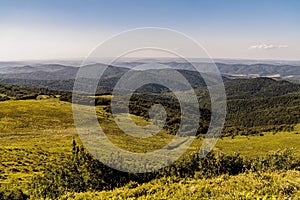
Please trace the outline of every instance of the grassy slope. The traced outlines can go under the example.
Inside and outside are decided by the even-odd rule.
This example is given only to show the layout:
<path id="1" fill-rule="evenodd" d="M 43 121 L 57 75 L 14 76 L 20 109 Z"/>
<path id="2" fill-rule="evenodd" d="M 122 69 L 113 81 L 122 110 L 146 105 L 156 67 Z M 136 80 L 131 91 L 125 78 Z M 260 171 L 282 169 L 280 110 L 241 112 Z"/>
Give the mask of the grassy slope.
<path id="1" fill-rule="evenodd" d="M 1 187 L 10 187 L 13 185 L 24 187 L 34 173 L 41 173 L 48 162 L 59 162 L 59 160 L 64 158 L 64 154 L 70 153 L 72 138 L 77 135 L 74 127 L 70 103 L 61 102 L 55 99 L 48 99 L 46 100 L 25 100 L 0 102 L 1 107 L 0 114 L 0 174 L 1 172 L 0 181 Z M 300 148 L 300 134 L 292 133 L 278 133 L 275 135 L 266 132 L 264 136 L 240 137 L 235 137 L 235 139 L 225 138 L 219 140 L 216 148 L 226 153 L 230 153 L 237 152 L 249 156 L 254 156 L 286 147 Z M 159 148 L 172 138 L 163 131 L 156 137 L 146 140 L 137 139 L 126 135 L 116 128 L 112 118 L 104 112 L 104 107 L 98 107 L 97 112 L 102 126 L 109 138 L 123 148 L 140 152 L 145 148 L 150 151 Z M 144 125 L 149 124 L 143 118 L 132 116 L 137 124 Z M 201 144 L 201 141 L 195 140 L 195 146 Z M 296 149 L 296 153 L 300 156 L 300 149 Z M 299 133 L 300 127 L 297 127 Z"/>
<path id="2" fill-rule="evenodd" d="M 70 104 L 51 99 L 49 100 L 40 100 L 42 101 L 30 100 L 8 101 L 0 103 L 1 108 L 0 113 L 0 158 L 1 162 L 0 167 L 1 176 L 0 177 L 0 184 L 4 187 L 11 187 L 11 185 L 23 186 L 28 181 L 33 174 L 41 172 L 46 165 L 51 162 L 56 162 L 63 158 L 63 154 L 70 151 L 72 139 L 75 133 Z"/>
<path id="3" fill-rule="evenodd" d="M 242 136 L 237 136 L 233 139 L 230 137 L 226 137 L 222 139 L 219 139 L 215 148 L 227 154 L 238 153 L 245 156 L 252 157 L 263 155 L 267 152 L 271 152 L 280 149 L 289 148 L 293 148 L 296 155 L 300 158 L 300 134 L 296 131 L 294 132 L 279 132 L 274 135 L 273 133 L 264 133 L 264 136 L 248 136 L 250 137 Z"/>
<path id="4" fill-rule="evenodd" d="M 64 154 L 71 152 L 72 138 L 77 137 L 73 121 L 71 103 L 61 102 L 56 99 L 48 99 L 46 100 L 24 100 L 0 102 L 1 109 L 0 112 L 0 171 L 0 184 L 4 187 L 8 187 L 14 185 L 23 187 L 34 173 L 41 173 L 48 163 L 53 162 L 59 162 L 59 160 L 64 158 Z M 136 139 L 121 132 L 113 121 L 111 116 L 104 111 L 104 107 L 98 106 L 97 112 L 102 128 L 110 139 L 119 146 L 128 150 L 134 150 L 137 152 L 144 152 L 144 148 L 150 151 L 160 148 L 172 137 L 163 131 L 155 137 L 148 139 Z M 148 125 L 147 121 L 140 117 L 132 116 L 137 125 Z"/>

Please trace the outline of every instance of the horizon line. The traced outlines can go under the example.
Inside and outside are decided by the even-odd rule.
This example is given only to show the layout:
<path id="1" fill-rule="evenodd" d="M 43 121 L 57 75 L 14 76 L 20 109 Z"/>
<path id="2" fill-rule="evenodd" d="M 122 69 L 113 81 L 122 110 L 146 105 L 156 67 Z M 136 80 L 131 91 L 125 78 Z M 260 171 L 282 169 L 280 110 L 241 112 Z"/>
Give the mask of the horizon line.
<path id="1" fill-rule="evenodd" d="M 221 60 L 244 61 L 273 61 L 300 62 L 300 59 L 281 59 L 261 58 L 232 58 L 224 57 L 208 58 L 204 58 L 188 57 L 188 59 L 197 59 L 202 60 L 200 59 L 207 60 Z M 35 59 L 24 59 L 4 60 L 0 60 L 1 63 L 6 62 L 34 62 L 53 61 L 80 61 L 86 59 L 85 57 L 78 57 L 76 58 L 55 58 Z M 180 58 L 174 57 L 128 57 L 121 60 L 142 59 L 173 59 L 175 60 Z M 90 58 L 93 59 L 111 59 L 111 57 L 103 57 L 101 58 Z"/>

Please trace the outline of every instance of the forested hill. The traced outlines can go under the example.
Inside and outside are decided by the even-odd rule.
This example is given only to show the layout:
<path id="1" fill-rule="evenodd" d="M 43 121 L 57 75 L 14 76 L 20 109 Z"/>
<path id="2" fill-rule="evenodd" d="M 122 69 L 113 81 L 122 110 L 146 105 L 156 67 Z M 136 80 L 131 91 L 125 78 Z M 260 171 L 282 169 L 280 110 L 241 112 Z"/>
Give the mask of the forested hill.
<path id="1" fill-rule="evenodd" d="M 227 97 L 231 99 L 243 99 L 263 97 L 272 97 L 284 95 L 297 92 L 300 92 L 300 85 L 286 81 L 279 81 L 269 78 L 256 78 L 254 79 L 233 79 L 225 83 Z"/>
<path id="2" fill-rule="evenodd" d="M 69 92 L 59 91 L 51 90 L 47 88 L 41 87 L 40 88 L 28 87 L 13 85 L 8 84 L 0 83 L 0 101 L 13 100 L 18 100 L 35 99 L 40 95 L 46 95 L 54 97 L 61 96 L 59 95 L 65 96 L 69 94 Z"/>
<path id="3" fill-rule="evenodd" d="M 300 123 L 300 85 L 284 81 L 279 81 L 268 78 L 257 78 L 253 79 L 240 79 L 228 80 L 224 83 L 227 95 L 227 103 L 228 109 L 226 122 L 223 133 L 226 135 L 255 134 L 262 131 L 279 130 L 290 130 L 295 124 Z M 0 83 L 0 100 L 3 101 L 13 99 L 36 99 L 38 95 L 46 95 L 55 97 L 59 96 L 61 100 L 71 102 L 72 100 L 72 93 L 68 92 L 52 90 L 44 87 L 26 87 Z M 210 116 L 209 95 L 205 87 L 197 87 L 197 91 L 200 101 L 200 111 L 204 117 L 200 124 L 199 134 L 204 133 L 209 123 Z M 170 115 L 167 127 L 173 134 L 178 127 L 174 126 L 180 122 L 180 112 L 178 112 L 178 103 L 172 103 L 168 97 L 168 92 L 164 92 L 162 96 L 166 97 L 154 101 L 170 107 L 167 109 Z M 131 102 L 132 110 L 134 114 L 147 118 L 149 109 L 154 102 L 152 98 L 158 95 L 152 96 L 150 92 L 145 95 L 140 95 Z M 143 89 L 146 91 L 153 91 L 153 87 L 148 86 Z M 104 102 L 100 99 L 96 99 L 96 104 L 101 104 Z M 84 102 L 93 102 L 93 99 L 87 98 Z M 65 82 L 52 82 L 59 85 Z M 109 106 L 109 102 L 105 101 L 105 105 Z M 158 87 L 158 92 L 164 91 Z M 72 87 L 71 82 L 68 86 Z"/>
<path id="4" fill-rule="evenodd" d="M 225 84 L 227 96 L 227 101 L 228 109 L 225 127 L 224 131 L 224 135 L 256 134 L 265 131 L 271 131 L 292 130 L 294 125 L 300 122 L 300 85 L 284 81 L 278 81 L 268 78 L 258 78 L 254 79 L 238 79 L 229 81 Z"/>
<path id="5" fill-rule="evenodd" d="M 46 87 L 53 90 L 72 91 L 75 80 L 76 74 L 74 70 L 71 72 L 65 69 L 52 72 L 39 71 L 31 73 L 0 74 L 0 82 L 9 84 L 32 87 Z M 103 74 L 99 81 L 97 93 L 103 93 L 112 92 L 114 87 L 119 80 L 129 69 L 111 66 L 109 66 Z M 200 73 L 194 71 L 178 69 L 177 71 L 181 74 L 188 80 L 190 84 L 193 88 L 202 87 L 206 85 L 206 84 Z M 172 70 L 168 69 L 159 69 L 157 70 L 147 70 L 149 76 L 155 77 L 157 73 L 158 74 L 163 74 L 167 76 L 169 73 L 172 78 Z M 165 92 L 165 88 L 163 88 L 158 85 L 152 85 L 142 92 L 154 92 L 156 93 Z M 136 70 L 131 73 L 130 78 L 131 82 L 134 82 L 138 80 L 141 73 L 144 73 L 140 70 Z M 170 79 L 170 84 L 178 85 L 178 80 L 174 80 Z M 225 82 L 229 80 L 226 76 L 222 77 Z M 184 90 L 187 88 L 182 85 L 181 89 Z"/>
<path id="6" fill-rule="evenodd" d="M 237 79 L 229 80 L 224 83 L 227 96 L 227 114 L 225 126 L 223 132 L 224 135 L 244 135 L 257 134 L 266 131 L 292 130 L 295 124 L 300 123 L 300 85 L 288 82 L 289 81 L 280 81 L 269 78 L 256 78 L 252 79 Z M 199 87 L 196 91 L 199 97 L 200 109 L 204 120 L 200 124 L 201 130 L 198 130 L 200 134 L 207 129 L 208 123 L 210 116 L 210 106 L 209 93 L 205 87 Z M 138 101 L 131 104 L 139 111 L 134 113 L 146 117 L 148 116 L 147 110 L 150 106 L 151 97 L 144 95 L 140 95 L 140 99 L 134 99 Z M 176 106 L 168 105 L 171 107 L 170 111 L 173 111 L 173 117 L 168 122 L 180 122 L 180 113 Z M 159 102 L 164 102 L 161 98 Z M 165 101 L 170 102 L 170 100 Z"/>

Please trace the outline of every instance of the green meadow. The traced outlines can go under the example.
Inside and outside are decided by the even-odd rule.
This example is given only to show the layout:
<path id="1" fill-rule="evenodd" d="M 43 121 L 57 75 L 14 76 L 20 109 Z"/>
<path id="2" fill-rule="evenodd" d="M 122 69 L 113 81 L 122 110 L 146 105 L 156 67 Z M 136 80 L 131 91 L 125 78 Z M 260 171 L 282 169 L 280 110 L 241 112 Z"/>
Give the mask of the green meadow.
<path id="1" fill-rule="evenodd" d="M 80 143 L 80 139 L 77 136 L 72 115 L 72 108 L 70 103 L 60 101 L 56 98 L 40 100 L 13 100 L 1 102 L 0 122 L 0 184 L 2 189 L 15 187 L 20 188 L 26 192 L 29 191 L 28 185 L 35 174 L 42 174 L 49 164 L 58 163 L 65 159 L 66 155 L 71 154 L 73 137 Z M 130 185 L 112 191 L 80 194 L 68 194 L 61 199 L 103 199 L 108 196 L 114 199 L 132 198 L 151 199 L 159 197 L 163 199 L 181 197 L 178 199 L 184 199 L 188 195 L 193 198 L 199 197 L 201 191 L 208 193 L 212 197 L 224 199 L 236 198 L 245 199 L 262 198 L 275 200 L 286 187 L 299 187 L 300 175 L 298 171 L 289 171 L 258 176 L 257 174 L 230 176 L 225 175 L 218 178 L 206 179 L 189 179 L 163 178 L 140 185 L 135 185 L 132 189 Z M 222 152 L 227 155 L 239 154 L 246 157 L 254 158 L 281 149 L 292 148 L 296 156 L 300 158 L 300 124 L 292 132 L 264 132 L 259 135 L 249 136 L 224 137 L 219 139 L 215 147 L 215 151 Z M 141 139 L 126 135 L 118 129 L 111 115 L 105 111 L 105 106 L 97 106 L 96 113 L 101 126 L 109 139 L 114 143 L 122 148 L 132 151 L 139 152 L 152 151 L 166 145 L 173 137 L 163 131 L 153 137 L 146 139 Z M 148 125 L 150 121 L 138 116 L 131 115 L 136 124 L 143 126 Z M 192 151 L 198 149 L 202 142 L 202 138 L 196 138 L 188 151 Z M 270 186 L 260 191 L 266 181 L 270 179 Z M 159 186 L 162 182 L 167 187 L 166 191 Z M 251 185 L 257 189 L 253 191 L 246 184 Z M 203 195 L 203 199 L 210 197 Z M 223 192 L 229 195 L 222 196 Z M 226 189 L 221 185 L 226 184 Z"/>

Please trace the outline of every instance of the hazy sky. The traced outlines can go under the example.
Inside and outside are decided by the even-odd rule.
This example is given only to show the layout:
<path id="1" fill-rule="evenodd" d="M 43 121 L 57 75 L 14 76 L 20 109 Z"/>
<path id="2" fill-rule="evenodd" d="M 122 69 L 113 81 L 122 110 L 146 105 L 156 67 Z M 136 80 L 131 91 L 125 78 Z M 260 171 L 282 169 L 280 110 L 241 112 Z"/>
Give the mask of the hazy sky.
<path id="1" fill-rule="evenodd" d="M 55 0 L 48 1 L 28 0 L 0 0 L 0 61 L 38 59 L 54 59 L 86 57 L 90 51 L 107 38 L 124 30 L 140 27 L 163 27 L 177 30 L 184 33 L 193 38 L 203 45 L 212 57 L 217 58 L 277 59 L 300 59 L 300 1 L 296 0 L 266 0 L 222 0 L 218 1 L 210 0 L 205 1 L 197 0 L 183 0 L 179 1 L 171 0 L 102 0 L 97 1 Z M 191 48 L 190 57 L 195 56 Z"/>

